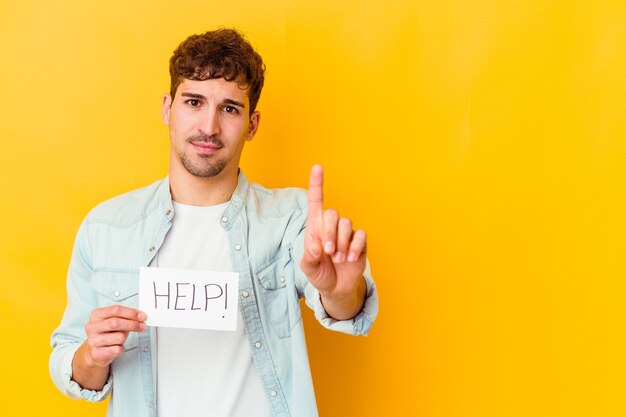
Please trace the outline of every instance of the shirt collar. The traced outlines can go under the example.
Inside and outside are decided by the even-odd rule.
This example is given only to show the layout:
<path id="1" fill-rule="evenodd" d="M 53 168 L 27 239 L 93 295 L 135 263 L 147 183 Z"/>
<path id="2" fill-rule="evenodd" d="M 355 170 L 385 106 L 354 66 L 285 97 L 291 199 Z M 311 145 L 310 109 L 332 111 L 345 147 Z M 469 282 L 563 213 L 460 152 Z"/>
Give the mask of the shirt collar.
<path id="1" fill-rule="evenodd" d="M 222 225 L 227 229 L 229 229 L 243 208 L 247 199 L 249 191 L 249 182 L 241 169 L 239 169 L 238 180 L 238 184 L 231 197 L 230 203 L 224 212 L 222 218 Z M 174 211 L 170 189 L 169 176 L 166 176 L 159 186 L 157 193 L 157 197 L 163 210 L 164 215 L 170 220 L 173 217 Z"/>

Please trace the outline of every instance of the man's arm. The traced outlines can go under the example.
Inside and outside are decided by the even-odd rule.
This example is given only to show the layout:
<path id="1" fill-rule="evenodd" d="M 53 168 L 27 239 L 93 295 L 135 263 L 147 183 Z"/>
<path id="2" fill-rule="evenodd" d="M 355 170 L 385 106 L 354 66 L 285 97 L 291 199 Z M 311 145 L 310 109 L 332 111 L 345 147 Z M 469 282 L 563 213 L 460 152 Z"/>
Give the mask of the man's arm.
<path id="1" fill-rule="evenodd" d="M 113 334 L 131 331 L 133 326 L 127 327 L 124 318 L 107 320 L 118 314 L 115 308 L 107 313 L 107 309 L 113 308 L 98 309 L 98 297 L 91 284 L 93 274 L 91 248 L 88 229 L 90 224 L 85 219 L 79 228 L 72 253 L 67 280 L 67 293 L 68 301 L 64 315 L 60 325 L 52 334 L 51 343 L 53 350 L 50 357 L 50 371 L 53 381 L 60 391 L 72 398 L 93 401 L 100 401 L 107 397 L 112 385 L 107 383 L 109 372 L 109 365 L 103 366 L 108 359 L 97 352 L 98 348 L 119 344 L 110 350 L 123 351 L 122 338 L 126 340 L 127 334 Z M 89 342 L 93 342 L 95 362 L 91 361 L 92 357 Z M 134 320 L 141 321 L 135 309 Z M 98 326 L 92 325 L 97 321 L 103 322 Z M 111 327 L 120 327 L 117 330 Z"/>
<path id="2" fill-rule="evenodd" d="M 327 313 L 336 320 L 344 320 L 352 318 L 360 312 L 364 303 L 366 291 L 366 285 L 363 275 L 366 265 L 366 233 L 362 230 L 353 231 L 351 219 L 344 217 L 340 218 L 336 210 L 332 209 L 323 210 L 323 171 L 321 166 L 317 165 L 312 168 L 308 193 L 308 214 L 304 242 L 304 251 L 300 266 L 313 286 L 319 291 L 322 303 Z"/>

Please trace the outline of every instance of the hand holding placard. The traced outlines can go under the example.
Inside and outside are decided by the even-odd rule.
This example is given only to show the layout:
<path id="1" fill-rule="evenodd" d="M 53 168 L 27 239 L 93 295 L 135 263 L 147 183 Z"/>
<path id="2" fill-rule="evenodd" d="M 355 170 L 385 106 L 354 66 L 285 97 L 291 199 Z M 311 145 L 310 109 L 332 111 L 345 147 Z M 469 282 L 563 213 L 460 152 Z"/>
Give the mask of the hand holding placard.
<path id="1" fill-rule="evenodd" d="M 72 379 L 85 389 L 101 390 L 107 380 L 109 373 L 109 367 L 113 360 L 124 353 L 124 344 L 129 336 L 129 332 L 143 332 L 146 328 L 145 320 L 146 314 L 135 309 L 119 305 L 113 305 L 102 308 L 94 309 L 85 328 L 87 338 L 77 350 L 72 363 Z"/>

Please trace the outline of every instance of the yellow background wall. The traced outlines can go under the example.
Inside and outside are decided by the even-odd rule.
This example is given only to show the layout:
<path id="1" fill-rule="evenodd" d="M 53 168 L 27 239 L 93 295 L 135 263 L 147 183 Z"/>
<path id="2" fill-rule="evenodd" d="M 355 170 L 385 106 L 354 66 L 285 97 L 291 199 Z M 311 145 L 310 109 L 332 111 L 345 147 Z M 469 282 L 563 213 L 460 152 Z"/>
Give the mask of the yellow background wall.
<path id="1" fill-rule="evenodd" d="M 160 119 L 160 99 L 168 89 L 167 61 L 173 49 L 188 35 L 223 25 L 240 27 L 261 53 L 268 65 L 266 86 L 259 106 L 262 116 L 260 133 L 248 147 L 242 165 L 249 178 L 269 186 L 307 185 L 309 166 L 320 161 L 327 170 L 327 201 L 369 230 L 371 259 L 381 298 L 381 314 L 369 338 L 353 338 L 324 331 L 306 314 L 307 335 L 321 416 L 626 416 L 626 327 L 624 250 L 626 246 L 626 5 L 624 1 L 553 0 L 321 1 L 317 0 L 212 2 L 204 1 L 0 1 L 0 187 L 2 194 L 0 208 L 0 414 L 71 416 L 104 415 L 104 406 L 71 401 L 56 391 L 48 375 L 49 335 L 60 319 L 65 303 L 65 276 L 75 232 L 85 213 L 101 200 L 149 183 L 167 173 L 168 134 Z"/>

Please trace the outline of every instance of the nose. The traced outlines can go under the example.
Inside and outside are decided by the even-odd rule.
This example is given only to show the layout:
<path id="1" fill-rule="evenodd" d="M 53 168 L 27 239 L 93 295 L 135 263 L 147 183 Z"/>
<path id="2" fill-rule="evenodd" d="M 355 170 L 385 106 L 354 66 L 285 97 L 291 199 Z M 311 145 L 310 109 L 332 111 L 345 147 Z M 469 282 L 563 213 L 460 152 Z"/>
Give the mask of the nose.
<path id="1" fill-rule="evenodd" d="M 219 135 L 221 132 L 219 121 L 219 113 L 215 110 L 211 109 L 203 112 L 199 120 L 198 129 L 203 133 L 209 136 Z"/>

